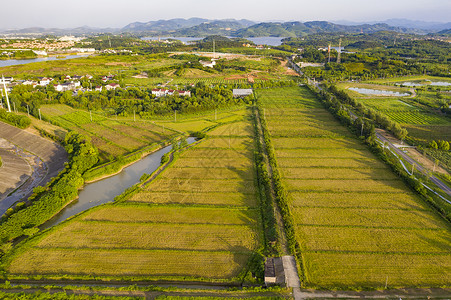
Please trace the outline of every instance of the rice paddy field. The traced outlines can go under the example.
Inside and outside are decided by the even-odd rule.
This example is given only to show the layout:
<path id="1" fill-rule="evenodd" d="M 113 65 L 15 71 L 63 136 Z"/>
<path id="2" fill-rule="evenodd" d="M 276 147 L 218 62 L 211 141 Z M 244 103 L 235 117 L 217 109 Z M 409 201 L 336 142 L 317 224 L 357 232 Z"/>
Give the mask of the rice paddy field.
<path id="1" fill-rule="evenodd" d="M 141 190 L 124 201 L 97 207 L 57 226 L 31 240 L 9 260 L 7 271 L 13 276 L 29 276 L 33 275 L 82 277 L 96 277 L 195 280 L 240 282 L 248 272 L 247 265 L 252 255 L 262 244 L 262 232 L 255 183 L 253 127 L 248 115 L 243 113 L 235 122 L 227 123 L 212 130 L 207 137 L 183 152 L 154 180 L 142 186 Z"/>
<path id="2" fill-rule="evenodd" d="M 264 114 L 284 186 L 288 194 L 290 209 L 296 224 L 296 236 L 301 248 L 301 258 L 306 286 L 342 288 L 371 287 L 401 287 L 417 286 L 428 287 L 449 286 L 451 282 L 451 227 L 415 194 L 360 142 L 349 134 L 322 106 L 305 87 L 291 88 L 257 90 L 258 100 L 264 109 Z"/>
<path id="3" fill-rule="evenodd" d="M 93 144 L 98 148 L 100 156 L 100 162 L 104 162 L 121 155 L 123 155 L 162 141 L 175 136 L 177 132 L 168 128 L 165 129 L 161 126 L 149 121 L 139 120 L 112 119 L 96 114 L 81 110 L 77 110 L 65 105 L 42 105 L 41 112 L 47 119 L 58 124 L 65 129 L 75 131 L 90 137 Z"/>

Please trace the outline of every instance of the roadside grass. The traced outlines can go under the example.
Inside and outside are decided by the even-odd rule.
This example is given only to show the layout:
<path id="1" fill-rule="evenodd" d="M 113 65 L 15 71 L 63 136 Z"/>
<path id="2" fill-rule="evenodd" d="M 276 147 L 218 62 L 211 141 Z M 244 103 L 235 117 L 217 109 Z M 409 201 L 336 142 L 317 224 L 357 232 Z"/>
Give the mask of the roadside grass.
<path id="1" fill-rule="evenodd" d="M 375 288 L 384 286 L 388 276 L 388 287 L 437 287 L 450 285 L 451 265 L 450 226 L 386 166 L 380 161 L 357 139 L 343 133 L 344 129 L 319 103 L 305 88 L 290 88 L 257 90 L 257 97 L 263 109 L 283 186 L 287 194 L 290 212 L 294 218 L 296 238 L 300 246 L 300 258 L 304 270 L 301 276 L 306 287 L 335 288 Z M 301 129 L 289 137 L 284 137 L 297 123 Z M 322 134 L 313 138 L 308 135 L 322 129 Z M 399 107 L 405 108 L 403 113 L 411 108 L 398 102 Z"/>

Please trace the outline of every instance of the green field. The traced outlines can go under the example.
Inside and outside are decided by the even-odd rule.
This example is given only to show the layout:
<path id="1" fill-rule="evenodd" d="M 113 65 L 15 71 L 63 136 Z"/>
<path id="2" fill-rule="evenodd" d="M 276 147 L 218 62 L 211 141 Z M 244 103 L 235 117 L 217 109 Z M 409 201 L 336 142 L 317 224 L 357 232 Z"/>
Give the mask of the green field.
<path id="1" fill-rule="evenodd" d="M 93 144 L 98 148 L 101 162 L 110 160 L 120 155 L 126 154 L 148 146 L 152 144 L 161 142 L 174 136 L 177 133 L 169 128 L 165 130 L 161 127 L 149 121 L 137 120 L 110 119 L 94 113 L 92 114 L 82 110 L 77 110 L 65 105 L 43 105 L 41 108 L 42 115 L 67 130 L 72 130 L 90 137 Z"/>
<path id="2" fill-rule="evenodd" d="M 301 259 L 304 265 L 305 286 L 352 288 L 359 287 L 383 287 L 387 279 L 389 287 L 412 286 L 449 286 L 451 282 L 451 234 L 449 225 L 443 220 L 355 138 L 345 131 L 340 123 L 331 118 L 319 102 L 304 88 L 287 88 L 283 89 L 258 90 L 257 95 L 263 108 L 282 181 L 290 199 L 289 206 L 294 219 L 297 240 L 301 247 Z M 293 124 L 301 124 L 296 133 L 287 137 L 287 130 L 293 128 Z M 320 128 L 322 133 L 311 137 Z"/>
<path id="3" fill-rule="evenodd" d="M 141 191 L 122 202 L 99 206 L 55 227 L 32 240 L 11 258 L 7 268 L 10 275 L 79 276 L 127 277 L 155 279 L 241 281 L 248 274 L 247 263 L 254 252 L 261 247 L 263 238 L 255 184 L 255 174 L 253 158 L 253 129 L 248 114 L 242 114 L 235 123 L 229 123 L 214 129 L 211 135 L 189 149 L 182 152 L 178 158 L 154 180 L 142 187 Z"/>

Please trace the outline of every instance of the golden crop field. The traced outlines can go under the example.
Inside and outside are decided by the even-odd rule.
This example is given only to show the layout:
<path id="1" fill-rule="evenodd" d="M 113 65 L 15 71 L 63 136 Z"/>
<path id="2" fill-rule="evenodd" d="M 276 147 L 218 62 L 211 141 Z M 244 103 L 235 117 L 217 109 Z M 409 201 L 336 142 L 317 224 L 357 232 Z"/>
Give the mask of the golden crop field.
<path id="1" fill-rule="evenodd" d="M 157 178 L 143 186 L 140 191 L 122 202 L 99 206 L 57 226 L 24 245 L 24 249 L 11 258 L 6 270 L 13 275 L 24 275 L 39 274 L 45 276 L 125 276 L 138 278 L 215 281 L 240 281 L 247 272 L 247 262 L 256 250 L 260 248 L 263 240 L 260 209 L 258 205 L 253 154 L 253 128 L 247 115 L 242 115 L 236 121 L 214 129 L 214 133 L 179 154 L 175 159 Z"/>
<path id="2" fill-rule="evenodd" d="M 357 139 L 352 137 L 341 124 L 332 117 L 306 88 L 260 89 L 256 94 L 262 107 L 284 187 L 288 195 L 290 211 L 294 218 L 296 237 L 300 245 L 306 286 L 319 287 L 383 287 L 387 281 L 389 287 L 423 286 L 430 287 L 451 285 L 451 238 L 450 227 L 438 214 L 413 192 Z"/>

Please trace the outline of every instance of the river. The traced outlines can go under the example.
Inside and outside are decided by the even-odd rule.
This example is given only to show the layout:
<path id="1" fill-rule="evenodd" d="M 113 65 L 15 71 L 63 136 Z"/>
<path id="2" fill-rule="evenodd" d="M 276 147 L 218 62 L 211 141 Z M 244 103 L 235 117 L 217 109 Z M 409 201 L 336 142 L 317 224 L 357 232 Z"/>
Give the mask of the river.
<path id="1" fill-rule="evenodd" d="M 48 61 L 72 59 L 86 57 L 90 55 L 68 55 L 62 58 L 54 57 L 37 58 L 31 59 L 26 59 L 18 60 L 14 59 L 4 60 L 0 60 L 0 67 L 5 67 L 9 66 L 27 64 L 31 63 Z"/>
<path id="2" fill-rule="evenodd" d="M 128 188 L 139 182 L 141 177 L 144 173 L 151 174 L 160 166 L 162 156 L 171 151 L 172 146 L 168 146 L 157 151 L 126 167 L 119 173 L 101 180 L 86 184 L 80 192 L 79 197 L 51 219 L 39 227 L 43 230 L 58 224 L 71 217 L 79 213 L 108 202 L 113 202 L 115 197 L 123 193 Z M 186 139 L 189 145 L 194 142 L 195 138 L 191 137 Z"/>

